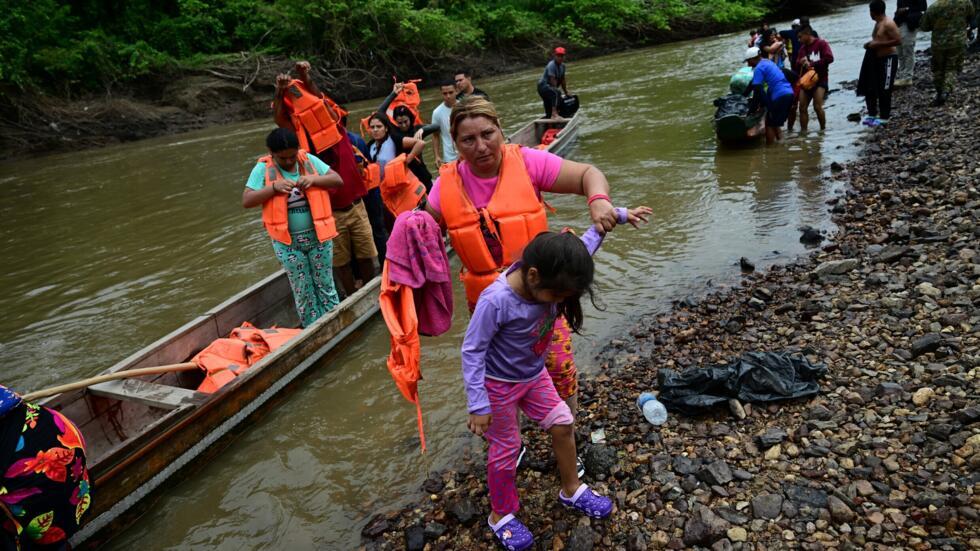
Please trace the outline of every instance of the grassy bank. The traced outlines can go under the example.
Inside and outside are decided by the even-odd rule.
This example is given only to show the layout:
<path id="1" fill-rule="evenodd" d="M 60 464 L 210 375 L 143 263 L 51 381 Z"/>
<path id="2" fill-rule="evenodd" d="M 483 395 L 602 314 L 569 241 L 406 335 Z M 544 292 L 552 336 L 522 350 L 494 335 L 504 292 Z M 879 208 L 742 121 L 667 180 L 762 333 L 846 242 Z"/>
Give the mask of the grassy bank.
<path id="1" fill-rule="evenodd" d="M 392 77 L 426 79 L 428 85 L 461 67 L 474 67 L 481 78 L 542 62 L 555 43 L 573 47 L 578 58 L 631 48 L 708 35 L 750 26 L 765 18 L 788 17 L 802 6 L 771 0 L 560 0 L 548 3 L 514 0 L 486 3 L 458 0 L 321 0 L 307 3 L 294 0 L 176 0 L 165 2 L 134 1 L 128 2 L 41 0 L 13 5 L 0 21 L 0 119 L 4 157 L 109 144 L 266 115 L 275 73 L 289 69 L 293 58 L 311 59 L 318 80 L 342 102 L 386 93 Z M 809 13 L 834 7 L 836 0 L 807 3 Z"/>

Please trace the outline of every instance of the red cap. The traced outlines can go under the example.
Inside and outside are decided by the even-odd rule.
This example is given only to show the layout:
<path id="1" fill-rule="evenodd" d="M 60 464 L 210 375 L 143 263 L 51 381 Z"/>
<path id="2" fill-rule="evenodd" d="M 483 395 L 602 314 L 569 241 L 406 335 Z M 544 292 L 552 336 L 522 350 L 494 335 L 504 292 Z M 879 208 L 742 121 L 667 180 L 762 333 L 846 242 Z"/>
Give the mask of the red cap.
<path id="1" fill-rule="evenodd" d="M 554 48 L 554 53 L 557 55 L 565 55 L 566 51 L 564 47 L 558 47 Z"/>

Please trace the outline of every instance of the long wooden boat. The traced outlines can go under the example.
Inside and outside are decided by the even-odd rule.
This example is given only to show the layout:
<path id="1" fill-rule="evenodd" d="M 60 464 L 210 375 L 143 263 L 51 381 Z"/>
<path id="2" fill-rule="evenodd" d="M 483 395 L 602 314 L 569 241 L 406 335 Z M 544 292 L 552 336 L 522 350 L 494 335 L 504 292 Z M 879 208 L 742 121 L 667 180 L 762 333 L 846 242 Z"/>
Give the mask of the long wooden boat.
<path id="1" fill-rule="evenodd" d="M 560 156 L 564 156 L 577 135 L 580 121 L 580 110 L 571 119 L 538 119 L 530 122 L 512 134 L 509 138 L 509 142 L 532 148 L 536 148 L 540 145 L 545 132 L 550 129 L 559 129 L 559 132 L 553 141 L 543 149 Z"/>
<path id="2" fill-rule="evenodd" d="M 95 547 L 126 526 L 150 504 L 166 481 L 189 466 L 202 464 L 203 459 L 221 448 L 215 445 L 249 417 L 263 411 L 270 401 L 316 363 L 342 351 L 334 348 L 348 338 L 377 312 L 380 278 L 376 277 L 330 312 L 212 395 L 195 391 L 203 379 L 203 371 L 195 370 L 107 382 L 82 390 L 56 395 L 41 403 L 64 413 L 79 426 L 87 444 L 87 462 L 94 482 L 93 503 L 82 528 L 70 541 L 74 546 Z M 288 279 L 280 270 L 110 368 L 106 373 L 151 366 L 186 362 L 214 340 L 225 336 L 246 320 L 259 327 L 299 327 Z"/>

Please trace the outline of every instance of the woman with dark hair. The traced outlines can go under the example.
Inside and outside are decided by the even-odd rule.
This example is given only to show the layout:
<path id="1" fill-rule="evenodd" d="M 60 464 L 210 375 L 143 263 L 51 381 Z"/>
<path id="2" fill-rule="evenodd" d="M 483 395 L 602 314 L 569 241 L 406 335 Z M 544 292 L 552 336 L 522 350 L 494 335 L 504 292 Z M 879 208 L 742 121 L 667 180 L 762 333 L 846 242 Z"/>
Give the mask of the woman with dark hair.
<path id="1" fill-rule="evenodd" d="M 343 186 L 342 178 L 319 158 L 300 149 L 297 135 L 289 128 L 277 128 L 267 136 L 266 143 L 269 154 L 260 158 L 252 170 L 243 192 L 242 203 L 244 208 L 262 207 L 263 223 L 272 240 L 274 252 L 286 271 L 294 297 L 298 314 L 303 327 L 308 326 L 339 303 L 332 271 L 333 244 L 331 240 L 338 235 L 327 189 Z"/>
<path id="2" fill-rule="evenodd" d="M 520 256 L 522 250 L 539 233 L 548 229 L 547 215 L 541 196 L 542 192 L 583 195 L 587 200 L 587 210 L 597 231 L 604 233 L 616 227 L 617 217 L 609 196 L 609 184 L 602 172 L 594 166 L 563 159 L 549 152 L 506 143 L 495 106 L 482 97 L 468 97 L 453 106 L 450 117 L 450 130 L 459 158 L 440 167 L 440 178 L 435 182 L 426 207 L 427 211 L 448 230 L 452 245 L 462 263 L 461 277 L 470 311 L 474 308 L 480 293 Z M 578 382 L 571 338 L 571 329 L 564 318 L 559 317 L 554 323 L 554 333 L 544 357 L 545 366 L 559 394 L 574 414 L 577 409 Z"/>
<path id="3" fill-rule="evenodd" d="M 432 175 L 421 161 L 421 156 L 426 142 L 404 134 L 393 126 L 384 112 L 378 112 L 371 115 L 369 119 L 369 130 L 372 140 L 368 145 L 370 154 L 369 161 L 378 163 L 383 178 L 384 166 L 398 155 L 405 154 L 408 168 L 425 186 L 427 191 L 431 189 L 432 183 Z M 401 105 L 395 112 L 397 117 L 398 109 L 405 107 Z"/>
<path id="4" fill-rule="evenodd" d="M 767 58 L 774 63 L 780 68 L 785 68 L 786 53 L 785 44 L 780 40 L 780 36 L 776 33 L 775 29 L 769 29 L 764 31 L 761 50 L 766 53 Z"/>

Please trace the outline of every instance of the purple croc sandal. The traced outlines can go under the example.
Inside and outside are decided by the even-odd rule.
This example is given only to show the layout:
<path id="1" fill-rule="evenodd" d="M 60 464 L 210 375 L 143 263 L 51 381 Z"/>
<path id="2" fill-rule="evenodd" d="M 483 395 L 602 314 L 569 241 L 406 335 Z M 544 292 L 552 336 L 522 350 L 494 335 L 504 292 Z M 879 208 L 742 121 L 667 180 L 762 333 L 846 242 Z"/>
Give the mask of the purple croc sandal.
<path id="1" fill-rule="evenodd" d="M 495 524 L 491 523 L 488 517 L 488 524 L 500 543 L 507 549 L 511 551 L 523 551 L 531 548 L 534 542 L 533 536 L 527 527 L 522 523 L 512 514 L 508 514 L 502 518 Z"/>
<path id="2" fill-rule="evenodd" d="M 608 498 L 597 494 L 593 491 L 587 485 L 583 483 L 570 498 L 566 498 L 561 490 L 559 493 L 559 501 L 566 506 L 575 508 L 593 518 L 601 519 L 609 516 L 613 507 L 612 501 Z"/>

